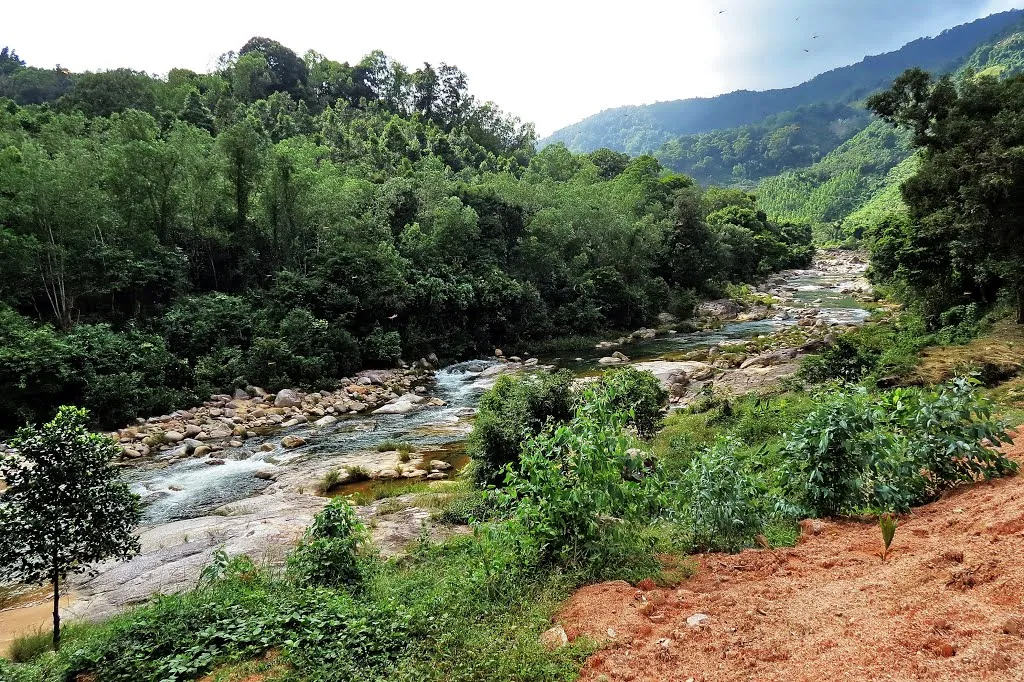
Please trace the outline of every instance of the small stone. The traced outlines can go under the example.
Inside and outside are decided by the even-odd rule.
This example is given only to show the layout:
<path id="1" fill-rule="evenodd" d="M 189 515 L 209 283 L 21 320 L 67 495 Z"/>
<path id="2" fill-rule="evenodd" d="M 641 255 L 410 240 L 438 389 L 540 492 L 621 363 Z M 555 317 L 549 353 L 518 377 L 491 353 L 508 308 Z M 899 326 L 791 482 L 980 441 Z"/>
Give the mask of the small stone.
<path id="1" fill-rule="evenodd" d="M 503 357 L 504 354 L 502 350 L 496 348 L 494 351 L 494 356 L 497 357 Z"/>
<path id="2" fill-rule="evenodd" d="M 521 363 L 522 361 L 520 357 L 518 356 L 511 356 L 508 358 L 509 362 L 516 363 Z"/>
<path id="3" fill-rule="evenodd" d="M 278 473 L 274 470 L 259 470 L 253 475 L 258 479 L 265 480 L 276 481 L 278 477 Z"/>
<path id="4" fill-rule="evenodd" d="M 217 458 L 211 458 L 206 461 L 207 466 L 208 465 L 214 466 L 219 465 L 223 465 L 227 462 L 223 459 Z"/>
<path id="5" fill-rule="evenodd" d="M 184 434 L 185 439 L 195 439 L 202 431 L 201 427 L 195 424 L 189 424 L 185 427 Z"/>
<path id="6" fill-rule="evenodd" d="M 434 472 L 427 475 L 426 478 L 429 480 L 439 480 L 447 478 L 447 474 L 440 472 Z"/>
<path id="7" fill-rule="evenodd" d="M 687 625 L 690 627 L 698 627 L 706 625 L 711 618 L 706 614 L 700 613 L 696 613 L 687 618 Z"/>
<path id="8" fill-rule="evenodd" d="M 292 448 L 299 447 L 306 444 L 306 440 L 303 437 L 295 435 L 289 435 L 282 438 L 281 445 L 286 448 Z"/>
<path id="9" fill-rule="evenodd" d="M 430 468 L 435 471 L 444 471 L 448 470 L 452 468 L 451 464 L 445 461 L 441 460 L 432 460 L 430 463 Z"/>
<path id="10" fill-rule="evenodd" d="M 314 426 L 321 427 L 332 425 L 338 421 L 338 419 L 332 415 L 328 415 L 322 417 L 314 422 Z"/>
<path id="11" fill-rule="evenodd" d="M 228 443 L 229 447 L 236 448 L 240 448 L 244 445 L 242 441 L 237 440 L 233 440 Z"/>
<path id="12" fill-rule="evenodd" d="M 168 486 L 168 490 L 176 492 L 179 492 L 183 490 L 183 487 L 176 485 L 173 484 Z"/>
<path id="13" fill-rule="evenodd" d="M 209 455 L 212 451 L 212 447 L 205 445 L 201 445 L 192 450 L 192 456 L 197 458 L 202 457 Z"/>
<path id="14" fill-rule="evenodd" d="M 540 637 L 541 643 L 549 650 L 555 650 L 563 647 L 568 644 L 568 637 L 564 629 L 561 625 L 556 625 L 543 633 Z"/>

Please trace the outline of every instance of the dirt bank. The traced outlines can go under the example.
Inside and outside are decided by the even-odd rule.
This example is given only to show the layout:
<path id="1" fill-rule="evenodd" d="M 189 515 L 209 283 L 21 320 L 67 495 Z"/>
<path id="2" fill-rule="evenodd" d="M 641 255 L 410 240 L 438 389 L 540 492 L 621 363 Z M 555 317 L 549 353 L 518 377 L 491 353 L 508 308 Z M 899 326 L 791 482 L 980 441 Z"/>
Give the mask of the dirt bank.
<path id="1" fill-rule="evenodd" d="M 677 588 L 643 592 L 622 582 L 589 586 L 574 594 L 558 617 L 571 639 L 585 635 L 608 643 L 587 661 L 581 680 L 688 681 L 951 680 L 1024 680 L 1024 497 L 1024 477 L 1020 476 L 963 488 L 902 518 L 886 564 L 879 559 L 880 535 L 876 524 L 851 521 L 824 521 L 795 548 L 698 556 L 698 574 Z M 1024 464 L 1024 436 L 1010 454 Z M 641 607 L 645 598 L 655 606 Z"/>

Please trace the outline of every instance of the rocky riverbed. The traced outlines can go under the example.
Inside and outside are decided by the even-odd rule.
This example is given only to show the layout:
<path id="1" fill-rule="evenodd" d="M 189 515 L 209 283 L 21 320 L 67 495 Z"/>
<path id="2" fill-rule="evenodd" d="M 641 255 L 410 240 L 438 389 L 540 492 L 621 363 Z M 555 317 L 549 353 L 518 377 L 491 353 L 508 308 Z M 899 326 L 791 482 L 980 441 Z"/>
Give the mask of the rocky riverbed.
<path id="1" fill-rule="evenodd" d="M 318 483 L 331 471 L 340 479 L 423 480 L 442 488 L 456 469 L 448 453 L 468 435 L 479 396 L 504 373 L 568 367 L 584 377 L 607 367 L 628 364 L 653 372 L 671 392 L 673 406 L 683 406 L 708 389 L 736 394 L 770 385 L 795 373 L 801 356 L 827 346 L 839 330 L 864 322 L 869 315 L 859 304 L 872 298 L 863 257 L 855 252 L 822 252 L 811 268 L 780 273 L 761 285 L 747 302 L 713 301 L 698 306 L 698 331 L 674 330 L 676 321 L 665 315 L 659 327 L 600 344 L 589 357 L 543 358 L 495 357 L 430 371 L 437 358 L 424 358 L 412 369 L 362 373 L 341 382 L 336 390 L 313 393 L 285 390 L 272 395 L 256 387 L 216 396 L 195 408 L 144 420 L 111 434 L 122 444 L 126 479 L 148 504 L 141 531 L 142 554 L 127 563 L 100 565 L 95 575 L 77 580 L 70 616 L 102 617 L 159 593 L 194 587 L 200 571 L 219 547 L 231 555 L 246 553 L 259 562 L 279 563 L 328 499 L 316 494 Z M 397 554 L 424 532 L 437 539 L 460 530 L 432 524 L 417 495 L 404 495 L 358 508 L 384 554 Z M 415 449 L 411 457 L 387 445 L 391 442 L 409 443 Z"/>

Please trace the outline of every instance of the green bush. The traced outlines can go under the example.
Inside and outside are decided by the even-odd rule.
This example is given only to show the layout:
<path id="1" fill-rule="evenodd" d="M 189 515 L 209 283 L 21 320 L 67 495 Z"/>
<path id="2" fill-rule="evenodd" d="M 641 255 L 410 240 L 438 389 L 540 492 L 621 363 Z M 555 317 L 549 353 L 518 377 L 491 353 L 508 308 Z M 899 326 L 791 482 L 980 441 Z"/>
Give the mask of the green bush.
<path id="1" fill-rule="evenodd" d="M 651 372 L 638 370 L 632 367 L 624 367 L 606 372 L 599 381 L 598 392 L 606 391 L 612 396 L 613 408 L 629 416 L 629 424 L 633 425 L 641 438 L 651 438 L 662 425 L 662 410 L 668 402 L 668 394 L 657 379 Z"/>
<path id="2" fill-rule="evenodd" d="M 366 529 L 356 515 L 352 506 L 343 498 L 336 498 L 315 516 L 314 522 L 299 545 L 288 557 L 288 570 L 302 584 L 358 589 L 363 580 L 358 553 L 361 546 L 367 539 Z"/>
<path id="3" fill-rule="evenodd" d="M 388 368 L 396 366 L 401 356 L 402 350 L 401 337 L 397 331 L 385 331 L 378 326 L 360 342 L 360 347 L 363 359 L 367 366 Z"/>
<path id="4" fill-rule="evenodd" d="M 748 544 L 763 526 L 760 508 L 760 500 L 766 493 L 763 486 L 750 473 L 737 456 L 738 442 L 731 439 L 723 439 L 710 448 L 699 453 L 692 458 L 680 481 L 679 517 L 690 531 L 693 547 L 700 551 L 735 551 Z"/>
<path id="5" fill-rule="evenodd" d="M 566 422 L 573 416 L 574 408 L 573 373 L 565 370 L 549 375 L 502 376 L 481 399 L 478 414 L 466 449 L 474 462 L 473 476 L 479 483 L 498 485 L 503 481 L 505 467 L 511 465 L 513 469 L 517 468 L 523 444 L 528 438 L 539 433 L 549 421 L 557 424 Z"/>
<path id="6" fill-rule="evenodd" d="M 993 419 L 989 402 L 978 394 L 974 380 L 959 378 L 949 384 L 933 389 L 901 389 L 873 395 L 862 388 L 828 391 L 819 396 L 820 406 L 813 410 L 795 432 L 789 435 L 783 454 L 786 460 L 785 484 L 798 511 L 821 515 L 834 515 L 867 511 L 900 511 L 935 498 L 940 492 L 956 485 L 1016 471 L 1016 463 L 983 442 L 995 445 L 1010 441 L 1003 424 Z"/>
<path id="7" fill-rule="evenodd" d="M 661 474 L 656 465 L 649 465 L 623 432 L 628 417 L 615 407 L 616 394 L 612 387 L 587 388 L 571 422 L 563 424 L 550 423 L 540 434 L 532 436 L 524 445 L 518 467 L 509 469 L 502 498 L 514 507 L 516 519 L 537 544 L 544 557 L 586 567 L 594 571 L 612 564 L 616 546 L 637 535 L 637 529 L 663 510 L 667 503 Z"/>

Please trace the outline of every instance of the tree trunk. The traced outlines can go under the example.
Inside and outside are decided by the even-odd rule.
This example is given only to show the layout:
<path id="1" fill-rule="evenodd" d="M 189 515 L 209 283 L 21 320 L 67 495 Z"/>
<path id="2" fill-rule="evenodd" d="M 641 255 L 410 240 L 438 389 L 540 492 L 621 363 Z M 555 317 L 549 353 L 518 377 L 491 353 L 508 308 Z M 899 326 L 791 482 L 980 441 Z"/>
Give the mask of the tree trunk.
<path id="1" fill-rule="evenodd" d="M 1018 288 L 1016 294 L 1016 322 L 1019 324 L 1024 324 L 1024 289 Z"/>
<path id="2" fill-rule="evenodd" d="M 59 578 L 55 572 L 53 582 L 53 647 L 54 651 L 59 650 L 60 644 L 60 625 L 59 602 Z"/>

